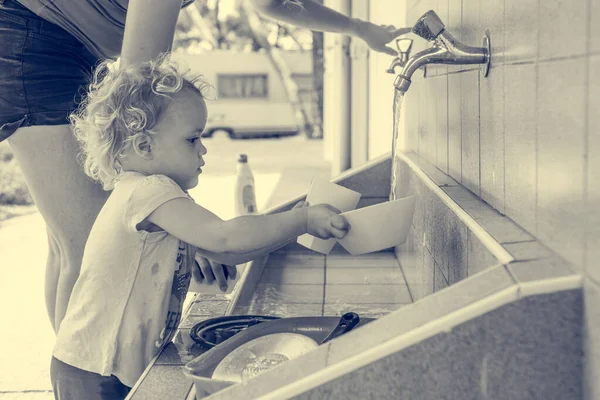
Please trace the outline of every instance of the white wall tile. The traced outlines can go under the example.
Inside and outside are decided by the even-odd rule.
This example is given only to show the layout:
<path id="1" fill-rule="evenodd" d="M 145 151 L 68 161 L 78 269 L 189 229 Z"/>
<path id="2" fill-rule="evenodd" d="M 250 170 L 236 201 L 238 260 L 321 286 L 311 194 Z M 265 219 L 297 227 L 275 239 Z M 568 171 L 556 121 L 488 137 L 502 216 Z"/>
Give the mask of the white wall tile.
<path id="1" fill-rule="evenodd" d="M 585 64 L 577 59 L 539 63 L 538 92 L 537 97 L 538 111 L 537 118 L 538 128 L 537 233 L 542 242 L 553 248 L 570 262 L 581 268 L 583 257 L 584 196 L 585 112 Z"/>
<path id="2" fill-rule="evenodd" d="M 564 57 L 571 57 L 586 54 L 587 48 L 588 0 L 555 0 L 551 1 L 539 1 L 540 24 L 539 45 L 539 60 L 546 60 L 551 58 Z"/>
<path id="3" fill-rule="evenodd" d="M 459 74 L 461 77 L 461 109 L 462 131 L 462 176 L 461 183 L 475 194 L 480 195 L 480 161 L 479 108 L 479 75 L 478 71 L 467 71 Z"/>
<path id="4" fill-rule="evenodd" d="M 536 134 L 537 130 L 536 119 L 536 67 L 533 63 L 523 65 L 505 65 L 505 109 L 504 120 L 505 142 L 505 213 L 534 235 L 536 231 L 536 181 L 537 177 L 536 150 Z"/>
<path id="5" fill-rule="evenodd" d="M 487 77 L 480 76 L 480 128 L 481 198 L 500 212 L 504 213 L 505 206 L 504 191 L 504 147 L 504 66 L 494 66 Z"/>

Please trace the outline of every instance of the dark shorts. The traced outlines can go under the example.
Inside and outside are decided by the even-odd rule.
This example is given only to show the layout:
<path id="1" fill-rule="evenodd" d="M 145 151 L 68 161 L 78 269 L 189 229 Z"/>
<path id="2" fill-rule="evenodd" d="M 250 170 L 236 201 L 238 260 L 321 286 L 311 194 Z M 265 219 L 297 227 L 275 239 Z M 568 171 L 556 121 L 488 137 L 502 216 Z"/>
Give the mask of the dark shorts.
<path id="1" fill-rule="evenodd" d="M 103 376 L 99 374 L 86 371 L 72 366 L 52 357 L 50 372 L 50 376 L 53 388 L 55 400 L 121 400 L 125 398 L 131 389 L 123 384 L 114 376 Z"/>
<path id="2" fill-rule="evenodd" d="M 93 69 L 99 60 L 83 44 L 70 34 L 58 26 L 42 19 L 14 0 L 0 0 L 0 143 L 22 126 L 68 124 L 67 115 L 76 109 L 87 84 L 91 81 Z"/>

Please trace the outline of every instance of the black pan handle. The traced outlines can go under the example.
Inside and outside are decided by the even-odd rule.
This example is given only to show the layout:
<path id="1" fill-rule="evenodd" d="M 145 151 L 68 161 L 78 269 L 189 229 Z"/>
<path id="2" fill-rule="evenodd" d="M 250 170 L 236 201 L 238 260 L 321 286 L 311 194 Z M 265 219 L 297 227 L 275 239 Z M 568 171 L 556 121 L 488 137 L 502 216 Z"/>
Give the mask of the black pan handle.
<path id="1" fill-rule="evenodd" d="M 337 325 L 330 333 L 326 338 L 322 340 L 320 344 L 322 344 L 335 338 L 351 330 L 359 323 L 360 319 L 359 315 L 353 312 L 348 312 L 341 317 Z"/>

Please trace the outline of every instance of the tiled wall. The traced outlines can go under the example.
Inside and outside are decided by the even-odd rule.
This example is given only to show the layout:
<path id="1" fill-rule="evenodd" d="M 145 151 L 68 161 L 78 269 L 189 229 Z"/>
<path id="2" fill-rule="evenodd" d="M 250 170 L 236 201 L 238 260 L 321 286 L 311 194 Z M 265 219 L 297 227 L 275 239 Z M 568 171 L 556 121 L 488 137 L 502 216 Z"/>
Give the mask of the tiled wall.
<path id="1" fill-rule="evenodd" d="M 469 228 L 431 189 L 405 162 L 400 162 L 398 198 L 413 195 L 417 197 L 415 212 L 412 225 L 406 242 L 396 248 L 397 257 L 401 265 L 411 295 L 415 301 L 440 290 L 463 279 L 500 263 L 497 259 L 482 243 Z M 461 190 L 460 185 L 455 182 L 444 182 L 444 190 Z"/>
<path id="2" fill-rule="evenodd" d="M 597 258 L 598 232 L 586 227 L 586 219 L 600 220 L 598 205 L 600 187 L 593 178 L 600 170 L 600 143 L 596 110 L 600 104 L 600 83 L 592 72 L 600 66 L 599 38 L 595 38 L 588 27 L 597 14 L 597 1 L 553 2 L 518 1 L 520 7 L 505 6 L 504 1 L 445 0 L 441 1 L 409 1 L 408 21 L 415 21 L 427 9 L 435 9 L 455 37 L 469 45 L 480 45 L 485 30 L 489 28 L 492 45 L 492 68 L 488 77 L 483 77 L 477 65 L 428 67 L 426 79 L 421 72 L 415 73 L 413 84 L 404 101 L 410 148 L 435 164 L 498 210 L 513 219 L 583 271 L 586 267 L 589 273 L 600 282 L 600 266 L 594 263 Z M 417 51 L 427 46 L 424 40 L 417 38 Z"/>
<path id="3" fill-rule="evenodd" d="M 600 70 L 600 0 L 549 1 L 527 0 L 407 0 L 407 22 L 412 25 L 426 10 L 435 9 L 452 35 L 467 45 L 480 46 L 486 29 L 490 32 L 492 51 L 492 66 L 488 77 L 484 77 L 476 66 L 429 66 L 425 79 L 420 71 L 415 74 L 412 85 L 404 100 L 403 111 L 406 115 L 408 147 L 429 160 L 500 212 L 505 214 L 568 261 L 585 276 L 588 344 L 589 349 L 588 382 L 598 382 L 600 374 L 599 358 L 600 318 L 591 308 L 600 289 L 600 126 L 600 77 L 594 71 Z M 589 385 L 588 398 L 600 398 L 600 385 Z M 423 39 L 416 38 L 414 52 L 429 46 Z"/>

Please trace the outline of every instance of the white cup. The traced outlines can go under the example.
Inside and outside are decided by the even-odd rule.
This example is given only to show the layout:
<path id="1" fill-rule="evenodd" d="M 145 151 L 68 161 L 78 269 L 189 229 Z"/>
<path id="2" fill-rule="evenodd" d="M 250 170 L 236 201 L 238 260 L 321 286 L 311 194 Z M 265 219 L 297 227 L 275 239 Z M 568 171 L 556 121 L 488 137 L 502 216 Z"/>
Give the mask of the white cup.
<path id="1" fill-rule="evenodd" d="M 416 199 L 414 195 L 392 201 L 388 201 L 348 212 L 342 214 L 347 220 L 351 227 L 346 236 L 338 241 L 351 255 L 359 255 L 374 252 L 399 245 L 405 242 L 413 220 Z"/>

